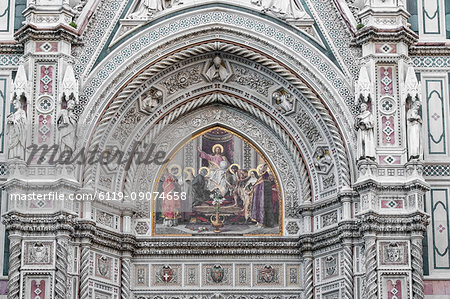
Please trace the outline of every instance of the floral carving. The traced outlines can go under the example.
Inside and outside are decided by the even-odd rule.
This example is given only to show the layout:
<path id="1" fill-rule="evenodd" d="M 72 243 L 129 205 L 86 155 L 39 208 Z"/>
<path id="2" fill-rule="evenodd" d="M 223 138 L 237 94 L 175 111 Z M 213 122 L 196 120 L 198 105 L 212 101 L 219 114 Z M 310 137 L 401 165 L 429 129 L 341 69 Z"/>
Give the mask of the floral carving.
<path id="1" fill-rule="evenodd" d="M 174 74 L 162 82 L 163 86 L 168 90 L 169 96 L 180 90 L 188 87 L 189 86 L 203 81 L 201 75 L 199 66 L 196 66 L 183 70 Z"/>
<path id="2" fill-rule="evenodd" d="M 234 72 L 235 73 L 231 81 L 247 87 L 265 96 L 268 96 L 268 92 L 269 88 L 273 86 L 274 83 L 258 73 L 242 67 L 238 66 L 233 66 Z"/>
<path id="3" fill-rule="evenodd" d="M 299 126 L 306 137 L 313 145 L 322 139 L 321 135 L 314 122 L 310 117 L 306 111 L 305 111 L 301 108 L 299 108 L 298 112 L 292 116 L 294 120 Z"/>
<path id="4" fill-rule="evenodd" d="M 289 234 L 293 235 L 298 233 L 299 229 L 299 227 L 297 223 L 298 222 L 290 221 L 286 226 L 286 230 Z"/>
<path id="5" fill-rule="evenodd" d="M 116 130 L 113 134 L 112 137 L 117 140 L 122 144 L 124 144 L 129 136 L 130 136 L 130 134 L 136 126 L 136 124 L 140 122 L 143 116 L 140 112 L 139 114 L 137 107 L 132 107 L 132 108 L 128 110 L 124 116 L 120 121 L 119 125 Z"/>

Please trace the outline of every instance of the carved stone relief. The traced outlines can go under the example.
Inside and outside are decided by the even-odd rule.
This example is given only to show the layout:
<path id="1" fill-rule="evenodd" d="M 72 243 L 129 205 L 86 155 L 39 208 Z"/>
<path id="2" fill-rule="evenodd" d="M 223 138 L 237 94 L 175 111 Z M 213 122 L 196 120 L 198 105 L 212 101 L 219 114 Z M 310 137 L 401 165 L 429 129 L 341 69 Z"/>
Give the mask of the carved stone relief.
<path id="1" fill-rule="evenodd" d="M 143 116 L 139 111 L 139 109 L 135 106 L 132 107 L 132 108 L 127 111 L 123 118 L 120 119 L 119 124 L 119 125 L 112 135 L 113 138 L 120 142 L 120 144 L 125 144 L 127 140 L 130 136 L 131 132 L 135 129 L 136 125 L 140 122 L 143 117 Z"/>
<path id="2" fill-rule="evenodd" d="M 269 92 L 268 92 L 271 87 L 274 86 L 274 82 L 266 77 L 254 71 L 239 65 L 232 64 L 234 71 L 234 75 L 230 81 L 246 87 L 257 92 L 258 93 L 267 97 Z"/>
<path id="3" fill-rule="evenodd" d="M 291 115 L 291 117 L 299 127 L 303 133 L 310 142 L 311 144 L 315 144 L 319 141 L 323 139 L 316 125 L 306 111 L 302 108 L 298 108 L 297 113 Z"/>
<path id="4" fill-rule="evenodd" d="M 187 88 L 192 85 L 199 83 L 203 81 L 201 74 L 201 65 L 196 65 L 177 72 L 171 75 L 160 83 L 167 91 L 169 95 L 171 95 L 179 91 Z"/>
<path id="5" fill-rule="evenodd" d="M 282 88 L 277 90 L 272 93 L 272 104 L 281 112 L 285 114 L 287 114 L 294 111 L 296 102 L 294 97 L 287 91 Z"/>
<path id="6" fill-rule="evenodd" d="M 381 258 L 380 265 L 393 265 L 402 266 L 400 265 L 407 266 L 408 264 L 408 260 L 409 252 L 408 243 L 403 241 L 401 242 L 394 242 L 396 241 L 391 242 L 381 241 L 379 244 L 379 253 Z"/>
<path id="7" fill-rule="evenodd" d="M 261 264 L 263 265 L 254 265 L 254 285 L 259 286 L 275 286 L 283 284 L 282 265 Z"/>
<path id="8" fill-rule="evenodd" d="M 232 285 L 232 265 L 210 264 L 209 265 L 205 265 L 203 269 L 204 276 L 203 281 L 203 285 Z"/>
<path id="9" fill-rule="evenodd" d="M 339 273 L 338 264 L 339 266 L 338 259 L 338 254 L 333 254 L 335 255 L 331 255 L 324 258 L 322 258 L 322 268 L 323 272 L 322 275 L 323 279 L 328 279 L 338 275 Z"/>
<path id="10" fill-rule="evenodd" d="M 333 164 L 332 159 L 330 155 L 328 147 L 318 146 L 314 154 L 314 158 L 315 160 L 314 165 L 316 169 L 319 174 L 327 174 L 331 168 Z"/>
<path id="11" fill-rule="evenodd" d="M 53 264 L 54 248 L 54 242 L 42 241 L 30 242 L 26 241 L 25 246 L 24 265 L 48 266 L 50 266 Z"/>
<path id="12" fill-rule="evenodd" d="M 155 88 L 151 88 L 142 94 L 140 98 L 139 103 L 140 110 L 144 113 L 153 113 L 156 109 L 156 108 L 162 104 L 163 100 L 163 93 L 159 90 Z"/>
<path id="13" fill-rule="evenodd" d="M 154 271 L 153 275 L 152 286 L 181 286 L 181 265 L 152 265 L 153 273 Z"/>
<path id="14" fill-rule="evenodd" d="M 230 65 L 228 61 L 224 61 L 219 55 L 216 55 L 212 60 L 206 63 L 203 70 L 203 74 L 205 78 L 206 78 L 208 82 L 225 82 L 229 79 L 232 74 L 232 71 Z"/>
<path id="15" fill-rule="evenodd" d="M 135 286 L 138 287 L 147 287 L 149 284 L 149 265 L 136 264 L 134 267 L 135 274 L 134 278 Z"/>

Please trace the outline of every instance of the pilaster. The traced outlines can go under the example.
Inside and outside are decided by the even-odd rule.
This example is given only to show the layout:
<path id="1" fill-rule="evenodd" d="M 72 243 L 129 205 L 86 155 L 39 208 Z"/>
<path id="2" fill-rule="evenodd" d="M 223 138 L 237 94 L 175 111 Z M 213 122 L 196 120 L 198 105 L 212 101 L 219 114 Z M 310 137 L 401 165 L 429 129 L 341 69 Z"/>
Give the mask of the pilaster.
<path id="1" fill-rule="evenodd" d="M 363 49 L 360 74 L 356 85 L 355 102 L 361 106 L 361 112 L 356 121 L 358 133 L 358 179 L 353 186 L 360 196 L 360 208 L 357 214 L 364 243 L 365 273 L 365 298 L 389 298 L 394 295 L 398 298 L 423 298 L 422 248 L 421 243 L 427 223 L 427 218 L 424 212 L 424 194 L 429 188 L 422 176 L 423 163 L 422 136 L 420 83 L 416 79 L 408 54 L 408 47 L 417 39 L 417 35 L 408 28 L 407 20 L 409 15 L 405 8 L 405 3 L 400 0 L 383 1 L 379 0 L 369 0 L 359 14 L 364 25 L 357 33 L 355 40 Z"/>
<path id="2" fill-rule="evenodd" d="M 23 26 L 14 34 L 17 42 L 23 45 L 24 53 L 21 59 L 14 82 L 12 96 L 9 101 L 15 106 L 8 118 L 9 134 L 8 166 L 10 171 L 7 181 L 3 186 L 9 196 L 8 211 L 4 217 L 4 221 L 10 240 L 9 298 L 30 298 L 31 291 L 43 298 L 67 298 L 72 286 L 69 273 L 69 257 L 73 250 L 74 219 L 80 214 L 80 202 L 70 198 L 81 186 L 76 179 L 76 171 L 74 165 L 51 162 L 51 157 L 59 150 L 53 151 L 52 146 L 62 143 L 61 117 L 69 115 L 78 97 L 78 83 L 73 74 L 71 50 L 72 44 L 78 42 L 77 31 L 70 26 L 74 13 L 66 1 L 51 1 L 38 0 L 27 2 L 28 6 L 23 13 L 26 19 Z M 37 150 L 33 154 L 33 147 L 48 146 L 50 149 L 47 154 Z M 75 131 L 76 123 L 72 126 Z"/>

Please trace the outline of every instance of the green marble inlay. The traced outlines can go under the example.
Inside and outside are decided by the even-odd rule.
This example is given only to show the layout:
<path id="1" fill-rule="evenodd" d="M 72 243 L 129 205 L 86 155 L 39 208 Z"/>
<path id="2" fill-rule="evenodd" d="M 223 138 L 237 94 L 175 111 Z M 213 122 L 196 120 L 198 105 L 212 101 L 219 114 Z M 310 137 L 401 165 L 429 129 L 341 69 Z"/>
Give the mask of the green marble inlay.
<path id="1" fill-rule="evenodd" d="M 25 17 L 23 16 L 23 12 L 26 8 L 26 0 L 15 0 L 15 11 L 14 26 L 14 30 L 17 31 L 21 26 L 22 28 L 22 24 L 25 20 Z"/>
<path id="2" fill-rule="evenodd" d="M 426 230 L 424 237 L 422 241 L 423 251 L 423 267 L 424 275 L 429 275 L 429 262 L 428 243 L 428 233 Z M 425 194 L 423 199 L 425 203 L 427 202 L 427 198 Z M 425 213 L 427 212 L 426 203 L 424 206 L 424 211 Z"/>
<path id="3" fill-rule="evenodd" d="M 443 80 L 426 80 L 426 94 L 427 108 L 429 106 L 429 102 L 433 94 L 437 94 L 438 98 L 440 99 L 441 105 L 441 113 L 440 118 L 442 122 L 442 133 L 440 137 L 436 140 L 432 135 L 430 129 L 431 128 L 430 119 L 432 116 L 429 112 L 429 107 L 428 110 L 427 116 L 428 132 L 428 144 L 429 154 L 446 154 L 446 140 L 445 136 L 446 132 L 445 127 L 445 117 L 443 97 Z M 443 151 L 431 151 L 431 144 L 433 143 L 437 145 L 443 141 Z M 439 91 L 435 90 L 429 91 L 429 83 L 434 82 L 439 83 L 440 87 Z"/>
<path id="4" fill-rule="evenodd" d="M 437 208 L 440 207 L 445 210 L 446 218 L 446 228 L 447 239 L 450 240 L 449 222 L 448 198 L 448 189 L 432 189 L 430 193 L 431 195 L 431 205 L 432 223 L 433 241 L 433 245 L 434 269 L 449 269 L 449 266 L 446 267 L 438 266 L 436 262 L 437 255 L 442 257 L 448 254 L 449 264 L 450 266 L 450 261 L 449 246 L 442 252 L 440 252 L 435 243 L 436 239 L 435 230 L 436 221 L 434 213 Z M 442 190 L 445 194 L 445 201 L 439 201 L 435 202 L 434 197 L 434 192 L 442 192 Z"/>
<path id="5" fill-rule="evenodd" d="M 5 7 L 4 11 L 0 11 L 0 19 L 5 18 L 6 18 L 6 27 L 4 28 L 0 28 L 0 32 L 9 32 L 10 20 L 10 6 L 11 0 L 1 0 L 7 2 L 7 6 Z"/>
<path id="6" fill-rule="evenodd" d="M 423 23 L 424 33 L 427 34 L 440 34 L 441 32 L 441 21 L 439 11 L 440 9 L 439 0 L 422 0 Z M 437 19 L 437 24 L 438 30 L 436 31 L 429 31 L 427 28 L 426 23 L 426 19 L 430 20 L 430 21 L 435 19 L 436 17 Z M 425 1 L 436 1 L 436 9 L 434 12 L 430 12 L 426 11 L 425 6 Z"/>

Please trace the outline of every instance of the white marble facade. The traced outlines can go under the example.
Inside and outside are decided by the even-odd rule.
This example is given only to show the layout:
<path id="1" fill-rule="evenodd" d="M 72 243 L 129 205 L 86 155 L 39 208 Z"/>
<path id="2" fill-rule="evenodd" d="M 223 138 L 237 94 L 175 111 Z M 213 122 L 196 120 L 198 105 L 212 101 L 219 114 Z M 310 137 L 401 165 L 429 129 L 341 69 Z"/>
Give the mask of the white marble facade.
<path id="1" fill-rule="evenodd" d="M 0 210 L 3 219 L 0 228 L 0 295 L 6 298 L 111 298 L 294 298 L 303 299 L 360 298 L 450 298 L 450 235 L 449 231 L 450 127 L 450 5 L 444 0 L 244 0 L 5 0 L 0 3 Z"/>

